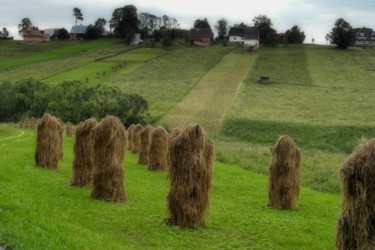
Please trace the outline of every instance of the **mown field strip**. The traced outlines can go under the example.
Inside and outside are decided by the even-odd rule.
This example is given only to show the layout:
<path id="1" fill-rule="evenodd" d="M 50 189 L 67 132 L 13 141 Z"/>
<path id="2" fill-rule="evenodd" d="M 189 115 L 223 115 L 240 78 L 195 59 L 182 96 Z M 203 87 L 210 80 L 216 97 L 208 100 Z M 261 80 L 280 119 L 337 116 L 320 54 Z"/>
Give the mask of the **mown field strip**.
<path id="1" fill-rule="evenodd" d="M 160 120 L 158 123 L 170 128 L 181 128 L 192 122 L 201 124 L 208 132 L 213 133 L 218 132 L 222 123 L 224 115 L 228 110 L 236 97 L 242 83 L 256 57 L 256 54 L 230 54 L 223 57 L 223 59 L 202 78 L 190 92 L 173 108 L 164 116 Z"/>

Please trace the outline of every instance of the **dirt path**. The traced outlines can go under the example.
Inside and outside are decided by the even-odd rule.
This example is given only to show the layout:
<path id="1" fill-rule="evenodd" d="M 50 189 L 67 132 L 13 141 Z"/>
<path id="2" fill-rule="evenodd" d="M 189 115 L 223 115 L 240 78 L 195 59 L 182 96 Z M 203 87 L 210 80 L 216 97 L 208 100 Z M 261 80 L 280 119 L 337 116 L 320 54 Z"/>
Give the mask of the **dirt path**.
<path id="1" fill-rule="evenodd" d="M 173 108 L 164 116 L 160 119 L 158 123 L 169 128 L 181 128 L 192 122 L 201 124 L 207 132 L 214 133 L 219 131 L 225 114 L 229 110 L 239 91 L 242 83 L 256 57 L 253 52 L 248 54 L 231 54 L 227 55 L 199 81 L 193 89 Z"/>

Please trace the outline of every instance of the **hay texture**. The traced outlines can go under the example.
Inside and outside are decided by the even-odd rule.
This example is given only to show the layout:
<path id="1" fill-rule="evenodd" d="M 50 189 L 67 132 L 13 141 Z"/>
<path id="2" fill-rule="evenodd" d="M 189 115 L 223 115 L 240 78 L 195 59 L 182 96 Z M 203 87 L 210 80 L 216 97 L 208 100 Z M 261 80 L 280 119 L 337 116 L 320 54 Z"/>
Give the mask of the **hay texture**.
<path id="1" fill-rule="evenodd" d="M 168 145 L 168 135 L 166 131 L 163 127 L 159 126 L 153 130 L 150 135 L 150 142 L 149 155 L 148 170 L 154 171 L 159 170 L 165 170 L 167 166 L 167 162 L 166 157 L 167 159 Z"/>
<path id="2" fill-rule="evenodd" d="M 132 135 L 132 129 L 134 128 L 135 124 L 132 124 L 128 127 L 127 132 L 127 139 L 128 137 L 127 143 L 128 141 L 127 147 L 130 152 L 132 149 L 131 137 Z"/>
<path id="3" fill-rule="evenodd" d="M 27 128 L 34 130 L 36 130 L 38 122 L 38 119 L 34 118 L 35 117 L 31 117 L 29 121 L 29 127 Z"/>
<path id="4" fill-rule="evenodd" d="M 167 196 L 167 206 L 169 214 L 168 222 L 183 227 L 196 227 L 204 225 L 206 216 L 209 208 L 209 191 L 211 187 L 213 158 L 214 159 L 213 144 L 200 125 L 190 125 L 170 141 L 168 156 L 170 160 L 169 172 L 170 184 L 170 189 Z"/>
<path id="5" fill-rule="evenodd" d="M 75 134 L 74 133 L 73 124 L 71 122 L 67 122 L 65 126 L 66 134 L 66 136 L 71 137 Z"/>
<path id="6" fill-rule="evenodd" d="M 371 139 L 360 144 L 357 148 L 346 160 L 341 167 L 341 177 L 343 196 L 341 215 L 338 221 L 336 240 L 336 245 L 337 249 L 375 249 L 375 139 Z"/>
<path id="7" fill-rule="evenodd" d="M 150 139 L 150 133 L 151 133 L 153 129 L 151 126 L 147 126 L 139 133 L 140 139 L 140 151 L 138 160 L 138 164 L 147 165 L 149 161 L 149 157 Z"/>
<path id="8" fill-rule="evenodd" d="M 131 152 L 135 154 L 139 154 L 141 149 L 140 137 L 140 133 L 143 129 L 142 125 L 138 124 L 134 126 L 131 131 L 131 142 L 132 146 L 131 147 Z"/>
<path id="9" fill-rule="evenodd" d="M 118 118 L 113 116 L 108 115 L 93 129 L 93 160 L 92 183 L 92 187 L 91 196 L 96 199 L 102 199 L 108 201 L 124 201 L 126 198 L 124 187 L 124 177 L 123 162 L 125 154 L 126 144 L 125 128 Z"/>
<path id="10" fill-rule="evenodd" d="M 58 149 L 57 149 L 59 152 L 59 159 L 62 159 L 63 157 L 63 149 L 64 133 L 64 125 L 65 125 L 63 121 L 59 118 L 57 118 L 57 119 L 60 124 L 59 129 L 58 133 L 59 131 L 59 140 Z"/>
<path id="11" fill-rule="evenodd" d="M 76 129 L 75 138 L 74 149 L 73 172 L 71 183 L 72 186 L 84 186 L 90 184 L 93 166 L 93 144 L 92 140 L 93 130 L 98 123 L 95 119 L 91 118 L 83 122 L 79 123 Z"/>
<path id="12" fill-rule="evenodd" d="M 288 136 L 281 136 L 277 142 L 275 147 L 271 149 L 272 157 L 272 161 L 269 167 L 269 205 L 272 207 L 284 209 L 295 209 L 298 207 L 298 203 L 300 186 L 300 171 L 301 153 L 292 139 Z"/>
<path id="13" fill-rule="evenodd" d="M 35 165 L 46 168 L 54 169 L 58 169 L 58 162 L 61 153 L 60 150 L 60 137 L 59 132 L 61 129 L 61 125 L 56 118 L 48 114 L 44 114 L 43 118 L 38 122 L 37 127 L 37 133 L 35 155 L 34 154 L 35 160 Z"/>

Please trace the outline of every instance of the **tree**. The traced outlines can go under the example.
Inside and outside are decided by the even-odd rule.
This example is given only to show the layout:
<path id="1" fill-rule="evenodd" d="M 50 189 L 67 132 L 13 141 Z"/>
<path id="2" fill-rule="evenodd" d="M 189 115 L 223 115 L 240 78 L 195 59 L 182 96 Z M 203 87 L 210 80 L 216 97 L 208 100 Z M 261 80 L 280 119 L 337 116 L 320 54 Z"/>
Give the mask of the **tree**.
<path id="1" fill-rule="evenodd" d="M 4 27 L 3 27 L 2 31 L 3 29 L 2 34 L 6 37 L 10 36 L 9 35 L 9 34 L 8 30 Z M 1 32 L 0 31 L 0 33 L 1 33 Z"/>
<path id="2" fill-rule="evenodd" d="M 139 31 L 139 21 L 136 7 L 133 5 L 127 5 L 122 8 L 119 8 L 115 9 L 112 15 L 112 19 L 110 21 L 110 27 L 114 29 L 114 33 L 116 37 L 121 38 L 125 38 L 125 39 L 127 43 L 131 43 L 131 42 L 134 38 L 135 33 Z"/>
<path id="3" fill-rule="evenodd" d="M 77 25 L 77 20 L 79 20 L 83 21 L 83 15 L 80 9 L 76 7 L 73 9 L 73 14 L 75 17 L 75 25 Z"/>
<path id="4" fill-rule="evenodd" d="M 269 47 L 273 47 L 277 46 L 278 42 L 278 39 L 276 31 L 274 29 L 270 28 L 267 33 L 265 39 L 264 37 L 263 43 L 264 45 Z"/>
<path id="5" fill-rule="evenodd" d="M 69 32 L 64 28 L 58 30 L 57 38 L 60 40 L 65 40 L 69 38 Z"/>
<path id="6" fill-rule="evenodd" d="M 203 18 L 205 19 L 199 19 L 195 20 L 194 24 L 194 28 L 211 28 L 208 22 L 207 18 Z"/>
<path id="7" fill-rule="evenodd" d="M 99 35 L 103 33 L 105 30 L 105 26 L 107 23 L 106 19 L 102 18 L 98 18 L 96 21 L 94 26 L 96 27 L 99 33 Z"/>
<path id="8" fill-rule="evenodd" d="M 20 24 L 18 24 L 18 28 L 19 34 L 21 37 L 22 35 L 28 27 L 32 26 L 32 23 L 30 19 L 28 18 L 24 18 L 22 19 Z"/>
<path id="9" fill-rule="evenodd" d="M 274 31 L 271 26 L 272 26 L 272 24 L 271 19 L 270 19 L 265 15 L 261 15 L 254 17 L 252 20 L 254 24 L 254 26 L 259 28 L 259 32 L 260 44 L 263 44 L 269 32 L 271 33 L 275 32 Z M 272 37 L 272 34 L 268 37 Z"/>
<path id="10" fill-rule="evenodd" d="M 294 25 L 291 29 L 286 32 L 287 36 L 287 39 L 288 43 L 292 43 L 299 44 L 303 43 L 303 42 L 305 39 L 305 35 L 303 31 L 301 31 L 300 27 L 299 27 L 296 25 Z"/>
<path id="11" fill-rule="evenodd" d="M 325 37 L 325 39 L 327 43 L 327 45 L 330 40 L 330 35 L 328 32 Z"/>
<path id="12" fill-rule="evenodd" d="M 335 25 L 330 34 L 330 40 L 332 44 L 336 44 L 337 48 L 341 49 L 345 49 L 350 46 L 354 44 L 355 40 L 355 36 L 353 32 L 352 33 L 352 28 L 350 24 L 342 18 L 340 18 L 336 20 Z"/>
<path id="13" fill-rule="evenodd" d="M 227 20 L 223 18 L 222 18 L 218 20 L 217 23 L 215 27 L 218 33 L 218 38 L 217 36 L 218 41 L 225 41 L 226 39 L 227 33 L 228 31 Z"/>

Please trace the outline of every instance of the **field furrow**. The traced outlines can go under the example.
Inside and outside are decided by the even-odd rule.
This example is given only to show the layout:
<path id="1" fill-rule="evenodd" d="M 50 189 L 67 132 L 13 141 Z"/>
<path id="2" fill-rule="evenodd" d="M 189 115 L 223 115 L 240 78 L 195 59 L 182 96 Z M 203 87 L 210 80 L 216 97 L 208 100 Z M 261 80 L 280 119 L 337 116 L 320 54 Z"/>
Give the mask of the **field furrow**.
<path id="1" fill-rule="evenodd" d="M 170 128 L 181 128 L 192 122 L 199 123 L 209 132 L 214 133 L 219 131 L 224 116 L 232 104 L 244 79 L 256 57 L 256 54 L 228 54 L 202 78 L 190 92 L 174 107 L 164 116 L 159 121 L 158 123 Z"/>

